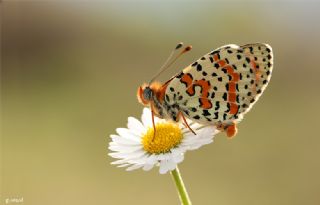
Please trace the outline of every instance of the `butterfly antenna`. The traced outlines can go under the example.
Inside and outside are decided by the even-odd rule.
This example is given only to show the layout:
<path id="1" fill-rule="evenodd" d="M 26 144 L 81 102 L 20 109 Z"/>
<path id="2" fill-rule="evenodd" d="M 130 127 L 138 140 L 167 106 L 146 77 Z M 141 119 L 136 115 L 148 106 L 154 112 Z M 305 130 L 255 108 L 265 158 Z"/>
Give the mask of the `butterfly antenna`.
<path id="1" fill-rule="evenodd" d="M 165 62 L 161 67 L 159 70 L 159 72 L 153 77 L 149 83 L 150 84 L 161 74 L 171 66 L 181 55 L 191 50 L 192 48 L 192 46 L 188 46 L 183 49 L 170 63 L 170 61 L 177 50 L 179 50 L 183 45 L 183 44 L 181 41 L 172 51 L 171 53 Z"/>

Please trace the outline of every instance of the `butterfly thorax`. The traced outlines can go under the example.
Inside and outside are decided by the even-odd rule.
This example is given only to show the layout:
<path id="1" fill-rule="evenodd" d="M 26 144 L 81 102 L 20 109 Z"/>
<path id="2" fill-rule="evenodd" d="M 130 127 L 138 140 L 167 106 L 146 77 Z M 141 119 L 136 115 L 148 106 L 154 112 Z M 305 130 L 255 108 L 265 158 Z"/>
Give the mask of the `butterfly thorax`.
<path id="1" fill-rule="evenodd" d="M 155 115 L 160 118 L 165 119 L 170 119 L 176 121 L 178 121 L 179 106 L 177 105 L 170 105 L 164 100 L 165 92 L 167 86 L 162 84 L 158 82 L 154 82 L 149 85 L 145 84 L 139 87 L 138 90 L 137 96 L 140 103 L 146 106 L 150 106 Z"/>

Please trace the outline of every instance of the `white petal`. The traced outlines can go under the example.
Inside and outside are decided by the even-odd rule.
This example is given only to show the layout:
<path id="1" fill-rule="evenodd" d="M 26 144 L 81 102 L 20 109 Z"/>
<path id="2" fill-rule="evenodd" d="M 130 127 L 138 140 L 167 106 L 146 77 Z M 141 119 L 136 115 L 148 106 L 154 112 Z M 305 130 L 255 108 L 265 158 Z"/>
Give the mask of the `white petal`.
<path id="1" fill-rule="evenodd" d="M 124 158 L 121 159 L 120 157 L 120 160 L 117 160 L 113 162 L 110 163 L 113 164 L 122 164 L 126 163 L 133 164 L 145 164 L 148 156 L 148 154 L 144 154 L 144 155 L 136 157 Z"/>
<path id="2" fill-rule="evenodd" d="M 145 108 L 143 109 L 143 113 L 141 117 L 141 118 L 143 125 L 147 128 L 152 126 L 152 114 L 150 110 L 151 109 Z"/>
<path id="3" fill-rule="evenodd" d="M 160 174 L 164 174 L 167 173 L 168 169 L 168 161 L 164 160 L 162 161 L 161 161 L 159 166 L 160 166 L 159 172 Z"/>
<path id="4" fill-rule="evenodd" d="M 126 164 L 127 162 L 128 161 L 123 159 L 121 160 L 117 160 L 110 163 L 114 165 L 122 164 Z"/>
<path id="5" fill-rule="evenodd" d="M 124 138 L 120 136 L 116 135 L 110 135 L 110 138 L 111 136 L 113 142 L 123 145 L 136 145 L 141 143 L 134 140 L 125 138 Z"/>
<path id="6" fill-rule="evenodd" d="M 123 152 L 109 153 L 108 155 L 114 158 L 121 159 L 131 159 L 138 158 L 144 155 L 145 153 L 146 152 L 140 150 L 132 153 L 121 153 Z"/>
<path id="7" fill-rule="evenodd" d="M 190 133 L 195 136 L 199 134 L 199 130 L 203 129 L 204 125 L 198 124 L 199 123 L 194 123 L 190 125 L 189 123 L 189 125 L 192 130 L 197 134 L 195 135 L 192 133 L 190 129 L 186 127 L 182 128 L 182 133 L 185 134 L 190 134 Z"/>
<path id="8" fill-rule="evenodd" d="M 199 130 L 199 135 L 202 139 L 203 137 L 206 138 L 212 138 L 214 135 L 215 131 L 214 127 L 204 127 L 206 128 L 201 128 L 203 129 Z"/>
<path id="9" fill-rule="evenodd" d="M 177 155 L 173 157 L 173 161 L 177 164 L 182 162 L 184 158 L 184 155 L 182 154 L 178 154 L 180 155 Z"/>
<path id="10" fill-rule="evenodd" d="M 128 125 L 127 125 L 130 130 L 136 135 L 141 136 L 141 135 L 145 130 L 145 128 L 140 121 L 133 117 L 129 117 L 128 120 Z"/>
<path id="11" fill-rule="evenodd" d="M 120 168 L 122 167 L 126 167 L 130 165 L 131 164 L 123 164 L 116 166 Z"/>
<path id="12" fill-rule="evenodd" d="M 155 155 L 149 155 L 146 160 L 146 163 L 149 164 L 154 164 L 158 162 L 158 161 Z"/>
<path id="13" fill-rule="evenodd" d="M 148 108 L 144 108 L 143 111 L 143 115 L 142 113 L 141 119 L 143 124 L 146 128 L 151 127 L 153 126 L 152 119 L 152 113 L 150 109 Z M 154 116 L 154 120 L 155 124 L 156 124 L 160 122 L 165 122 L 165 120 L 163 119 L 159 119 L 158 117 Z"/>
<path id="14" fill-rule="evenodd" d="M 128 162 L 136 164 L 146 164 L 149 154 L 145 153 L 144 154 L 144 155 L 134 158 L 129 159 Z"/>
<path id="15" fill-rule="evenodd" d="M 164 160 L 160 162 L 160 167 L 159 172 L 160 174 L 164 174 L 175 169 L 176 167 L 176 163 L 175 163 L 171 160 Z"/>
<path id="16" fill-rule="evenodd" d="M 157 161 L 164 160 L 165 160 L 165 154 L 161 153 L 161 154 L 154 155 Z"/>
<path id="17" fill-rule="evenodd" d="M 131 171 L 142 167 L 144 165 L 139 164 L 135 164 L 131 166 L 126 169 L 127 171 Z"/>
<path id="18" fill-rule="evenodd" d="M 194 130 L 196 130 L 203 126 L 203 125 L 196 123 L 192 124 L 189 126 Z"/>
<path id="19" fill-rule="evenodd" d="M 175 169 L 177 165 L 173 160 L 169 160 L 168 163 L 168 170 L 171 171 Z"/>
<path id="20" fill-rule="evenodd" d="M 132 133 L 129 129 L 123 128 L 117 128 L 116 131 L 120 136 L 126 139 L 137 142 L 140 142 L 140 136 L 138 136 Z"/>
<path id="21" fill-rule="evenodd" d="M 152 169 L 153 168 L 155 164 L 145 164 L 143 167 L 144 172 L 145 171 L 148 171 Z"/>
<path id="22" fill-rule="evenodd" d="M 142 147 L 140 146 L 120 146 L 112 145 L 108 147 L 109 149 L 109 150 L 117 152 L 121 152 L 120 151 L 124 153 L 129 153 L 139 151 L 137 150 L 142 150 Z"/>
<path id="23" fill-rule="evenodd" d="M 141 148 L 143 147 L 142 144 L 136 144 L 138 143 L 134 144 L 122 144 L 112 141 L 110 142 L 109 143 L 109 147 L 111 146 L 115 146 L 120 147 L 124 149 L 134 147 L 141 147 Z"/>

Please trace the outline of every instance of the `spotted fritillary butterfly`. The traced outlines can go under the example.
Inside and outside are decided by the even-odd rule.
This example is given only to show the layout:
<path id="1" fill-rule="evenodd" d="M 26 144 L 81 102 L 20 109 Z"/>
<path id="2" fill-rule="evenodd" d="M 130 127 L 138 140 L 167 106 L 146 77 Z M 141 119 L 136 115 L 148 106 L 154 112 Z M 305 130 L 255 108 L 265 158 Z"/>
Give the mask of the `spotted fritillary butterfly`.
<path id="1" fill-rule="evenodd" d="M 183 119 L 185 124 L 191 129 L 188 125 L 185 118 L 190 119 L 204 125 L 214 125 L 221 130 L 226 132 L 229 137 L 236 135 L 237 131 L 236 124 L 242 120 L 244 114 L 249 111 L 262 94 L 270 81 L 273 65 L 273 56 L 272 49 L 268 44 L 260 43 L 255 43 L 240 46 L 232 44 L 223 46 L 205 55 L 190 65 L 185 68 L 179 73 L 163 84 L 153 81 L 138 88 L 138 99 L 143 105 L 150 106 L 153 114 L 161 118 L 177 121 Z M 186 47 L 181 54 L 191 49 L 191 47 Z M 176 49 L 180 48 L 183 45 L 179 43 Z"/>

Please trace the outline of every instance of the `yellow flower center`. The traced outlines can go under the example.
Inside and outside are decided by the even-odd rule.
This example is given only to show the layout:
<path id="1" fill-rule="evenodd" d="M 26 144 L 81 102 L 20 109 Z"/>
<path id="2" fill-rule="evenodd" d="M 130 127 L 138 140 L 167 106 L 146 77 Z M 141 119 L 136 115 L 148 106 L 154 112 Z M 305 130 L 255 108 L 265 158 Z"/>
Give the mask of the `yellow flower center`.
<path id="1" fill-rule="evenodd" d="M 154 133 L 154 129 L 153 127 L 149 127 L 147 131 L 142 137 L 142 142 L 144 150 L 148 152 L 148 153 L 155 154 L 166 153 L 172 148 L 173 148 L 178 145 L 181 141 L 183 137 L 181 130 L 178 125 L 172 123 L 166 122 L 164 123 L 159 123 L 155 125 L 155 135 Z"/>

